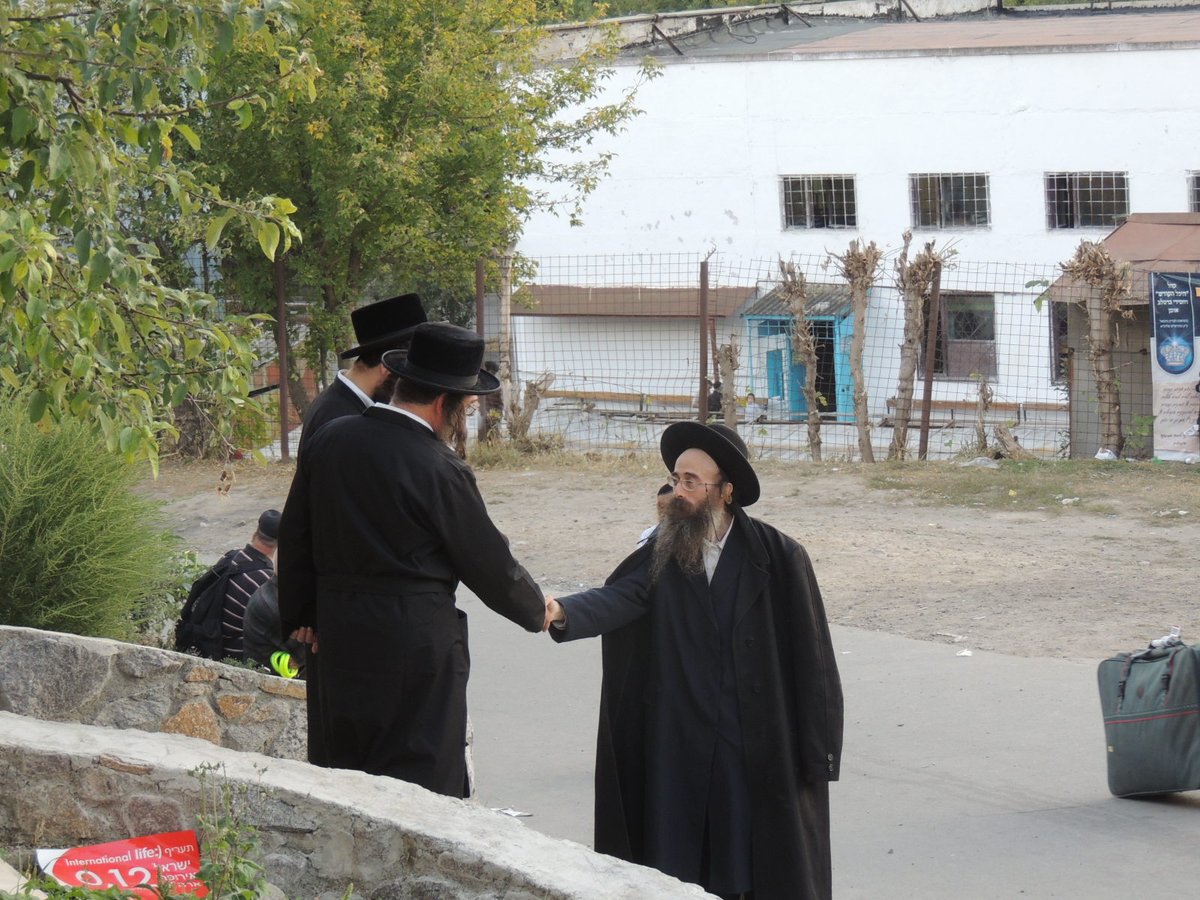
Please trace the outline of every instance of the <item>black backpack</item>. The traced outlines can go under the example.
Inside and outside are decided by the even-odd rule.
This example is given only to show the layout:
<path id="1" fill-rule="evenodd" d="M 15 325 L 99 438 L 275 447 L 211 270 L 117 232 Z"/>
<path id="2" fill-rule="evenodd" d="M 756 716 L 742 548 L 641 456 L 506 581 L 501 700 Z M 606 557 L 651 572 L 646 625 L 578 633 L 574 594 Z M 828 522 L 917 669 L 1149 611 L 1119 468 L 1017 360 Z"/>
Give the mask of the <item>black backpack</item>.
<path id="1" fill-rule="evenodd" d="M 251 559 L 239 564 L 235 563 L 234 554 L 223 557 L 193 583 L 175 629 L 175 649 L 184 652 L 195 652 L 206 658 L 217 660 L 223 659 L 222 622 L 224 603 L 229 581 L 234 576 L 270 567 L 270 562 Z"/>

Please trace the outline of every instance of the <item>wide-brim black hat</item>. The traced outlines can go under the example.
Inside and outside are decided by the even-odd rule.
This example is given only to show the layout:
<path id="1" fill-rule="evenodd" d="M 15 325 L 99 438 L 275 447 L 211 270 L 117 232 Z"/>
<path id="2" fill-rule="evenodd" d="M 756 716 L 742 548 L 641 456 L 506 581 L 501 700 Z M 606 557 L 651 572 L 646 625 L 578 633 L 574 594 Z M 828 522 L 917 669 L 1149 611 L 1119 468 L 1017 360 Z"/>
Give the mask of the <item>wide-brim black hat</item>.
<path id="1" fill-rule="evenodd" d="M 359 345 L 339 354 L 342 359 L 394 349 L 412 334 L 417 326 L 428 320 L 418 293 L 407 293 L 358 308 L 351 312 L 351 322 Z"/>
<path id="2" fill-rule="evenodd" d="M 748 457 L 748 449 L 736 431 L 723 424 L 708 425 L 694 421 L 675 422 L 663 431 L 660 442 L 661 455 L 669 471 L 673 471 L 678 457 L 688 449 L 698 449 L 708 454 L 716 463 L 726 478 L 733 486 L 733 501 L 742 507 L 748 507 L 760 498 L 760 485 Z"/>
<path id="3" fill-rule="evenodd" d="M 484 352 L 484 340 L 472 331 L 446 323 L 426 323 L 418 326 L 413 332 L 410 346 L 406 354 L 397 350 L 384 352 L 382 361 L 387 370 L 405 380 L 450 393 L 469 395 L 486 395 L 500 390 L 499 378 L 481 368 Z"/>

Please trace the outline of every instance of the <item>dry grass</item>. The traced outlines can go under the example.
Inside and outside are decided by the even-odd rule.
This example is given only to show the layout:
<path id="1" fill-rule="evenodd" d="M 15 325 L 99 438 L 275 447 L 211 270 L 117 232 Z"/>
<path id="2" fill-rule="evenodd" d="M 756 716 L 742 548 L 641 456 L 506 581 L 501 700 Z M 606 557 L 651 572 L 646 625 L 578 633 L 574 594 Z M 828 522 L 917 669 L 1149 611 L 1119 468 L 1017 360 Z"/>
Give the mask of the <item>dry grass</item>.
<path id="1" fill-rule="evenodd" d="M 948 463 L 887 463 L 861 469 L 866 485 L 878 490 L 903 491 L 930 505 L 948 505 L 998 510 L 1032 510 L 1063 511 L 1075 507 L 1102 514 L 1121 510 L 1162 524 L 1200 516 L 1200 468 L 1174 463 L 1129 462 L 1072 461 L 1001 461 L 999 469 L 965 467 Z"/>
<path id="2" fill-rule="evenodd" d="M 1066 511 L 1075 509 L 1101 515 L 1122 512 L 1159 525 L 1200 517 L 1200 468 L 1177 463 L 1073 461 L 1001 461 L 998 469 L 966 467 L 954 463 L 882 462 L 873 465 L 840 461 L 820 463 L 758 460 L 754 464 L 763 483 L 832 476 L 855 480 L 876 491 L 902 493 L 931 506 L 953 506 L 1001 511 Z M 640 476 L 662 464 L 657 454 L 643 449 L 579 453 L 549 447 L 538 453 L 520 452 L 507 443 L 472 449 L 470 463 L 479 471 L 569 470 L 574 476 Z M 213 461 L 190 462 L 166 460 L 156 481 L 145 477 L 139 490 L 147 496 L 165 500 L 221 489 L 223 466 Z M 294 463 L 239 461 L 230 466 L 235 491 L 239 485 L 277 482 L 284 494 L 294 472 Z"/>

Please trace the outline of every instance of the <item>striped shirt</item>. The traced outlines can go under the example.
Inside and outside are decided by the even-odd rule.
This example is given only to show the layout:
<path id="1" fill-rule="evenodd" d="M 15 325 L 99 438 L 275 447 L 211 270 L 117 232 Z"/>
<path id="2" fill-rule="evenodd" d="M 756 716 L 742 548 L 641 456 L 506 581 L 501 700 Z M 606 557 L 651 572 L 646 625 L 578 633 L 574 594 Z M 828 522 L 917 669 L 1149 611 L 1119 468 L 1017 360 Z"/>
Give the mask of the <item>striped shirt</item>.
<path id="1" fill-rule="evenodd" d="M 265 564 L 264 568 L 236 574 L 229 579 L 222 613 L 222 634 L 223 656 L 240 660 L 244 658 L 243 641 L 243 622 L 246 605 L 256 590 L 272 576 L 273 568 L 270 559 L 250 544 L 241 549 L 229 551 L 225 556 L 232 557 L 234 564 L 240 566 L 252 561 Z"/>

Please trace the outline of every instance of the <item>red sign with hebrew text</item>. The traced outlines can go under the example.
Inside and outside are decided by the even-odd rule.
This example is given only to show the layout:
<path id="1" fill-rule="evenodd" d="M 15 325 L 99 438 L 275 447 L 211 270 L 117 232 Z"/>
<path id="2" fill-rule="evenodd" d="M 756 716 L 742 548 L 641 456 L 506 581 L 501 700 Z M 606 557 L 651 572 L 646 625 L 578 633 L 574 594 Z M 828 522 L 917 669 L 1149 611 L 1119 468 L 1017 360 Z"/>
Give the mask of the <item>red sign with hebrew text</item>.
<path id="1" fill-rule="evenodd" d="M 180 831 L 132 838 L 103 844 L 59 850 L 37 850 L 38 864 L 46 874 L 65 886 L 104 890 L 113 887 L 131 892 L 146 900 L 153 900 L 157 895 L 149 886 L 170 881 L 173 892 L 201 897 L 207 896 L 209 890 L 199 879 L 200 854 L 196 833 L 192 831 Z"/>

